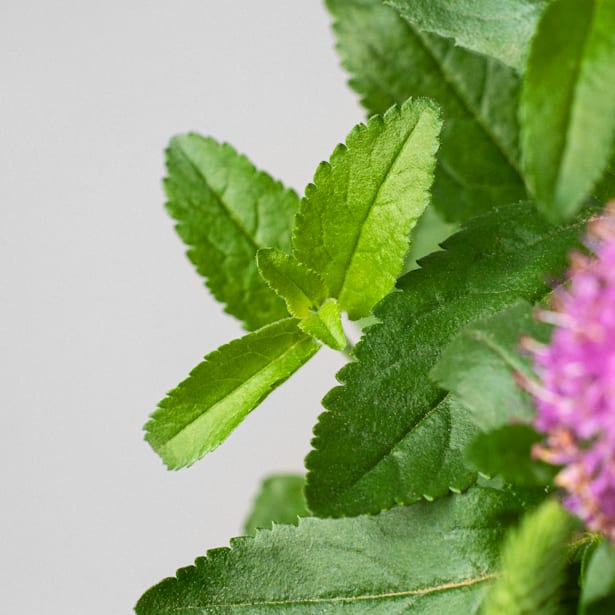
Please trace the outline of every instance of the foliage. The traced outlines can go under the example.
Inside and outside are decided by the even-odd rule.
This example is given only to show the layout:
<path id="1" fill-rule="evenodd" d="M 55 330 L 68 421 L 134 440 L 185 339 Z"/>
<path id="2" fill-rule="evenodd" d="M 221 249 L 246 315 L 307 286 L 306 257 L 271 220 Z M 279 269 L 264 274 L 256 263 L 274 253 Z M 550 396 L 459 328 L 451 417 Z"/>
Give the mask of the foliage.
<path id="1" fill-rule="evenodd" d="M 544 394 L 530 358 L 551 343 L 557 312 L 548 312 L 557 285 L 570 288 L 568 258 L 584 264 L 584 230 L 615 191 L 615 3 L 611 0 L 458 0 L 326 0 L 342 64 L 369 115 L 318 168 L 302 199 L 253 165 L 230 146 L 193 134 L 173 138 L 167 151 L 166 206 L 196 268 L 228 313 L 241 320 L 248 333 L 211 353 L 159 405 L 146 425 L 146 439 L 171 470 L 187 466 L 218 446 L 260 401 L 314 355 L 323 344 L 348 355 L 349 363 L 336 375 L 340 384 L 325 396 L 306 464 L 307 476 L 276 475 L 265 480 L 246 523 L 244 537 L 232 539 L 230 548 L 214 549 L 144 593 L 135 608 L 139 615 L 218 613 L 281 613 L 552 614 L 605 615 L 615 608 L 615 550 L 609 541 L 587 531 L 557 504 L 556 469 L 536 429 L 535 399 Z M 342 314 L 365 327 L 356 347 L 348 343 Z M 547 436 L 565 449 L 570 434 L 561 432 Z M 564 380 L 559 408 L 573 397 Z M 595 303 L 608 321 L 612 302 Z M 612 472 L 612 455 L 601 470 Z"/>

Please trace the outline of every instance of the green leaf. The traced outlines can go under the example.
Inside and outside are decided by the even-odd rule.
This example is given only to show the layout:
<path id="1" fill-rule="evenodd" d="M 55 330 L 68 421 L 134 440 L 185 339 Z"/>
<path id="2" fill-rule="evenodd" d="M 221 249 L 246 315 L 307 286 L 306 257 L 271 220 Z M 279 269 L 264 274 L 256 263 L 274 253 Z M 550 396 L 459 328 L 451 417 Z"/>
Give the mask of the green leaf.
<path id="1" fill-rule="evenodd" d="M 579 615 L 612 615 L 615 611 L 615 548 L 606 538 L 594 551 L 591 556 L 585 577 L 580 600 Z"/>
<path id="2" fill-rule="evenodd" d="M 342 326 L 341 315 L 338 302 L 334 299 L 328 299 L 321 307 L 318 311 L 310 314 L 299 322 L 299 328 L 316 339 L 336 350 L 343 350 L 347 344 L 347 339 Z"/>
<path id="3" fill-rule="evenodd" d="M 594 185 L 601 177 L 609 160 L 615 135 L 615 4 L 610 0 L 555 0 L 546 9 L 532 44 L 520 102 L 520 116 L 525 171 L 528 183 L 544 213 L 552 220 L 568 219 L 592 191 Z"/>
<path id="4" fill-rule="evenodd" d="M 433 207 L 428 207 L 417 223 L 412 232 L 410 250 L 406 256 L 405 262 L 404 273 L 411 270 L 419 267 L 418 260 L 432 253 L 441 249 L 440 246 L 446 239 L 459 230 L 457 224 L 445 222 Z"/>
<path id="5" fill-rule="evenodd" d="M 555 501 L 547 501 L 537 510 L 527 515 L 523 520 L 520 528 L 511 532 L 507 537 L 502 553 L 501 576 L 489 592 L 481 611 L 481 615 L 560 615 L 562 591 L 567 563 L 567 541 L 571 536 L 575 526 L 570 516 Z"/>
<path id="6" fill-rule="evenodd" d="M 533 307 L 525 301 L 520 302 L 486 319 L 470 324 L 444 349 L 438 362 L 429 374 L 441 386 L 456 395 L 474 416 L 476 424 L 486 431 L 506 424 L 513 420 L 529 421 L 535 416 L 535 410 L 531 396 L 517 384 L 518 374 L 530 378 L 534 375 L 529 357 L 520 351 L 519 345 L 523 335 L 546 343 L 550 337 L 551 327 L 536 320 L 533 314 Z"/>
<path id="7" fill-rule="evenodd" d="M 254 502 L 252 510 L 245 523 L 244 530 L 245 534 L 252 535 L 260 528 L 269 529 L 273 523 L 279 524 L 296 525 L 300 516 L 305 517 L 310 515 L 305 500 L 304 492 L 305 478 L 300 475 L 273 475 L 264 480 L 260 490 Z"/>
<path id="8" fill-rule="evenodd" d="M 284 299 L 290 314 L 298 318 L 303 318 L 309 315 L 311 311 L 317 310 L 329 295 L 328 289 L 320 276 L 293 257 L 275 248 L 268 248 L 257 251 L 257 265 L 262 277 L 277 294 Z"/>
<path id="9" fill-rule="evenodd" d="M 167 211 L 177 221 L 176 230 L 189 248 L 187 254 L 199 273 L 207 279 L 207 285 L 217 300 L 225 304 L 225 310 L 243 322 L 246 329 L 252 330 L 287 316 L 283 301 L 272 292 L 259 276 L 254 257 L 260 247 L 274 247 L 289 251 L 293 218 L 298 206 L 297 195 L 255 168 L 244 156 L 240 156 L 231 146 L 194 134 L 175 136 L 166 152 L 168 175 L 164 184 L 168 198 Z"/>
<path id="10" fill-rule="evenodd" d="M 463 221 L 496 205 L 517 201 L 526 197 L 525 185 L 519 169 L 517 110 L 519 80 L 514 70 L 497 61 L 455 46 L 453 41 L 420 30 L 399 16 L 393 8 L 384 5 L 381 0 L 327 0 L 327 6 L 333 17 L 338 50 L 344 66 L 352 76 L 350 84 L 362 97 L 361 101 L 371 114 L 382 113 L 393 104 L 401 103 L 410 97 L 429 97 L 440 105 L 445 119 L 432 194 L 433 206 L 449 221 Z"/>
<path id="11" fill-rule="evenodd" d="M 176 578 L 168 578 L 146 592 L 135 607 L 138 615 L 189 615 L 238 612 L 303 614 L 312 613 L 337 613 L 381 615 L 396 613 L 443 615 L 475 613 L 486 588 L 493 578 L 497 562 L 498 546 L 505 528 L 519 513 L 519 504 L 512 496 L 494 490 L 477 488 L 471 492 L 430 505 L 422 504 L 406 508 L 397 508 L 379 515 L 337 520 L 301 519 L 298 526 L 277 526 L 271 531 L 259 531 L 254 538 L 246 537 L 231 540 L 231 547 L 209 551 L 206 558 L 198 558 L 193 566 L 179 570 Z"/>
<path id="12" fill-rule="evenodd" d="M 323 277 L 332 297 L 338 299 L 341 308 L 354 320 L 369 315 L 374 304 L 392 290 L 403 265 L 403 259 L 408 249 L 408 234 L 428 204 L 441 122 L 438 110 L 429 100 L 407 101 L 401 108 L 392 107 L 383 117 L 374 116 L 367 123 L 356 126 L 347 137 L 346 144 L 336 147 L 329 162 L 319 165 L 312 184 L 308 186 L 297 217 L 293 238 L 294 252 L 298 259 Z"/>
<path id="13" fill-rule="evenodd" d="M 382 322 L 364 331 L 364 337 L 354 350 L 355 361 L 344 367 L 337 376 L 342 385 L 329 392 L 323 402 L 326 409 L 314 430 L 313 450 L 307 457 L 308 474 L 306 492 L 310 509 L 320 516 L 338 516 L 380 511 L 398 503 L 410 503 L 423 496 L 434 498 L 444 495 L 451 489 L 463 490 L 475 480 L 475 474 L 464 462 L 464 449 L 477 433 L 478 429 L 465 407 L 428 377 L 443 348 L 467 325 L 509 307 L 521 298 L 534 303 L 550 291 L 545 282 L 548 276 L 560 273 L 567 267 L 567 251 L 577 246 L 585 222 L 581 219 L 562 227 L 549 226 L 529 203 L 522 203 L 499 208 L 467 224 L 466 228 L 446 241 L 443 251 L 434 253 L 421 261 L 421 269 L 409 273 L 399 281 L 400 292 L 392 293 L 377 306 L 374 313 Z"/>
<path id="14" fill-rule="evenodd" d="M 223 442 L 235 428 L 269 393 L 283 382 L 312 356 L 319 348 L 318 343 L 298 329 L 296 319 L 289 318 L 267 326 L 230 343 L 209 354 L 190 374 L 188 378 L 181 383 L 162 400 L 146 425 L 146 439 L 171 470 L 190 465 Z"/>
<path id="15" fill-rule="evenodd" d="M 549 0 L 458 0 L 387 0 L 387 4 L 396 8 L 401 15 L 422 30 L 455 40 L 456 44 L 476 52 L 493 57 L 523 73 L 530 43 L 539 19 Z"/>
<path id="16" fill-rule="evenodd" d="M 542 436 L 528 425 L 508 425 L 486 433 L 479 434 L 467 447 L 465 453 L 466 460 L 484 475 L 491 477 L 500 476 L 508 483 L 520 486 L 539 486 L 551 484 L 557 472 L 555 467 L 539 461 L 535 461 L 532 457 L 532 446 L 542 440 Z"/>

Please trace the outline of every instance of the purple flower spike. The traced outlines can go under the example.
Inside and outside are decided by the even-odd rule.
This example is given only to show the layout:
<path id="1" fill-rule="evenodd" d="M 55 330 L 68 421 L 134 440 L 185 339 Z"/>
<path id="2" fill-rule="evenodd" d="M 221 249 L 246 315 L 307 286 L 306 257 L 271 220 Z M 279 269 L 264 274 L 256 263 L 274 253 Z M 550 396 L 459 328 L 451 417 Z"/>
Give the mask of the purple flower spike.
<path id="1" fill-rule="evenodd" d="M 582 519 L 590 530 L 601 532 L 615 543 L 615 203 L 611 203 L 604 215 L 590 225 L 587 245 L 596 257 L 590 257 L 577 253 L 571 255 L 569 272 L 570 284 L 556 292 L 553 311 L 540 311 L 539 318 L 555 325 L 550 345 L 528 344 L 541 384 L 531 382 L 527 387 L 534 396 L 537 408 L 536 429 L 546 435 L 546 442 L 533 450 L 534 456 L 546 462 L 564 466 L 556 479 L 556 484 L 566 490 L 565 506 Z"/>

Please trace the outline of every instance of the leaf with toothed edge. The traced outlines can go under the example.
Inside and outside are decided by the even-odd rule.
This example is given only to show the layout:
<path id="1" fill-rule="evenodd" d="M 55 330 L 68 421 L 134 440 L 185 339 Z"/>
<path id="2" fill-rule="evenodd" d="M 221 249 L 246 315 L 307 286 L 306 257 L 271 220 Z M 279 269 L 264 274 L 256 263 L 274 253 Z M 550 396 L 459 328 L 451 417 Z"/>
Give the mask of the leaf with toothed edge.
<path id="1" fill-rule="evenodd" d="M 166 206 L 169 213 L 177 222 L 176 231 L 189 248 L 187 254 L 199 273 L 206 278 L 207 285 L 217 300 L 225 304 L 225 310 L 243 322 L 246 329 L 253 330 L 288 316 L 283 302 L 262 280 L 256 267 L 255 256 L 258 248 L 271 247 L 289 251 L 292 224 L 299 202 L 297 195 L 254 167 L 247 158 L 238 154 L 231 146 L 193 133 L 172 138 L 166 153 L 168 175 L 164 183 L 168 201 Z"/>
<path id="2" fill-rule="evenodd" d="M 551 227 L 528 202 L 498 208 L 469 222 L 464 229 L 443 243 L 443 250 L 420 261 L 421 268 L 399 279 L 399 289 L 380 302 L 373 313 L 381 322 L 368 329 L 354 351 L 355 361 L 344 367 L 337 376 L 342 385 L 329 392 L 323 402 L 325 409 L 314 430 L 313 449 L 305 461 L 308 472 L 306 493 L 310 510 L 321 516 L 350 516 L 363 513 L 374 513 L 398 503 L 410 503 L 422 497 L 439 498 L 453 489 L 464 490 L 475 480 L 475 473 L 464 463 L 464 448 L 479 430 L 462 404 L 432 381 L 428 374 L 451 339 L 470 323 L 509 307 L 521 298 L 531 302 L 539 301 L 549 290 L 544 280 L 566 269 L 568 251 L 577 245 L 585 220 L 581 217 L 565 227 Z"/>
<path id="3" fill-rule="evenodd" d="M 408 235 L 429 202 L 429 189 L 432 182 L 439 134 L 442 124 L 438 109 L 430 100 L 408 100 L 400 107 L 393 107 L 382 116 L 373 116 L 366 125 L 360 124 L 349 133 L 345 145 L 337 146 L 328 162 L 321 163 L 316 171 L 313 184 L 308 186 L 296 218 L 293 240 L 294 257 L 321 276 L 329 289 L 331 298 L 335 298 L 353 321 L 369 315 L 374 304 L 391 291 L 403 266 L 403 260 L 409 245 Z"/>
<path id="4" fill-rule="evenodd" d="M 399 104 L 410 97 L 428 97 L 440 104 L 445 121 L 432 193 L 432 203 L 439 213 L 449 221 L 463 221 L 488 210 L 494 206 L 526 198 L 525 183 L 520 171 L 517 114 L 519 78 L 515 71 L 495 60 L 455 46 L 453 41 L 421 30 L 401 17 L 396 10 L 379 0 L 326 0 L 327 7 L 333 17 L 338 50 L 343 65 L 351 75 L 350 86 L 361 95 L 361 102 L 370 114 L 383 112 L 395 103 Z"/>
<path id="5" fill-rule="evenodd" d="M 267 326 L 232 342 L 207 355 L 204 361 L 194 368 L 187 379 L 182 382 L 163 399 L 145 427 L 146 439 L 163 460 L 169 469 L 176 469 L 190 465 L 223 442 L 241 421 L 271 392 L 315 354 L 321 346 L 297 327 L 297 320 L 289 318 Z"/>
<path id="6" fill-rule="evenodd" d="M 206 557 L 197 559 L 194 566 L 178 570 L 176 577 L 166 579 L 146 592 L 136 606 L 137 615 L 189 615 L 237 612 L 299 614 L 333 612 L 353 614 L 388 615 L 399 613 L 442 615 L 475 613 L 497 569 L 499 544 L 508 525 L 514 522 L 522 511 L 522 504 L 511 494 L 485 488 L 474 488 L 470 492 L 434 503 L 394 509 L 379 515 L 344 519 L 301 519 L 298 526 L 276 526 L 270 531 L 257 531 L 256 536 L 233 539 L 230 548 L 210 550 Z"/>
<path id="7" fill-rule="evenodd" d="M 305 517 L 310 516 L 305 500 L 304 491 L 305 477 L 301 475 L 273 475 L 266 478 L 263 482 L 253 504 L 252 509 L 244 525 L 244 534 L 253 535 L 257 529 L 270 529 L 273 523 L 277 524 L 296 525 L 299 517 Z"/>

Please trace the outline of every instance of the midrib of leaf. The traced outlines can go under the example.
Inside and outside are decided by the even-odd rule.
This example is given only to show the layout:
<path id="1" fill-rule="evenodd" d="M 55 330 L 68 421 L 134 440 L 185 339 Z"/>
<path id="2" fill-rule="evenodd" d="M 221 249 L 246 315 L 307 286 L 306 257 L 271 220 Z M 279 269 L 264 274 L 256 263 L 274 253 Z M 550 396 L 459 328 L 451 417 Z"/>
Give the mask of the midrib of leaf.
<path id="1" fill-rule="evenodd" d="M 427 42 L 424 34 L 409 22 L 403 18 L 404 23 L 408 30 L 418 41 L 433 61 L 445 81 L 462 105 L 475 120 L 484 133 L 500 152 L 511 167 L 516 173 L 520 179 L 522 184 L 524 184 L 524 179 L 518 164 L 509 154 L 506 149 L 491 130 L 477 111 L 470 103 L 459 89 L 449 73 L 448 73 Z"/>
<path id="2" fill-rule="evenodd" d="M 393 158 L 389 165 L 385 174 L 361 221 L 359 231 L 355 237 L 352 249 L 346 262 L 344 270 L 344 274 L 338 295 L 339 297 L 345 288 L 346 282 L 352 263 L 365 228 L 366 223 L 372 212 L 375 203 L 377 202 L 381 192 L 386 183 L 391 172 L 398 160 L 405 150 L 412 142 L 412 137 L 415 133 L 416 129 L 423 120 L 423 116 L 421 116 L 412 129 L 409 135 L 397 149 Z"/>
<path id="3" fill-rule="evenodd" d="M 483 344 L 497 356 L 502 359 L 503 362 L 514 371 L 517 372 L 525 371 L 525 367 L 521 362 L 513 360 L 510 355 L 502 350 L 502 348 L 493 342 L 490 337 L 482 332 L 472 330 L 469 336 L 470 338 Z"/>
<path id="4" fill-rule="evenodd" d="M 245 391 L 250 391 L 254 386 L 254 380 L 266 373 L 275 369 L 276 365 L 299 346 L 312 339 L 306 335 L 305 338 L 296 342 L 267 365 L 254 373 L 247 382 L 243 382 L 226 394 L 212 405 L 207 408 L 204 412 L 179 428 L 160 448 L 161 452 L 166 450 L 183 432 L 205 418 L 214 411 L 227 405 L 233 406 L 235 398 Z"/>
<path id="5" fill-rule="evenodd" d="M 329 604 L 352 603 L 364 601 L 372 601 L 435 594 L 440 592 L 466 588 L 495 579 L 497 574 L 492 573 L 477 577 L 473 577 L 454 582 L 413 590 L 344 597 L 344 596 L 328 598 L 313 598 L 273 601 L 263 601 L 207 604 L 202 606 L 191 606 L 166 609 L 167 612 L 201 610 L 205 608 L 237 608 L 263 606 L 294 606 L 316 604 Z"/>
<path id="6" fill-rule="evenodd" d="M 568 141 L 571 125 L 570 121 L 573 114 L 573 107 L 576 99 L 576 95 L 583 62 L 586 57 L 586 51 L 589 40 L 588 34 L 592 31 L 596 13 L 596 5 L 595 0 L 588 0 L 591 4 L 591 17 L 588 21 L 588 25 L 582 48 L 582 53 L 576 59 L 573 71 L 574 75 L 572 82 L 574 84 L 567 97 L 565 131 L 564 137 L 560 151 L 558 152 L 559 156 L 558 172 L 555 181 L 555 194 L 558 194 L 557 186 L 559 186 L 565 158 L 568 150 Z"/>
<path id="7" fill-rule="evenodd" d="M 215 198 L 220 207 L 226 214 L 242 235 L 244 235 L 256 250 L 266 246 L 259 245 L 252 235 L 235 215 L 233 211 L 227 206 L 223 199 L 223 192 L 222 194 L 212 188 L 206 177 L 198 166 L 185 151 L 184 148 L 179 148 L 180 153 L 195 171 L 207 188 Z M 256 215 L 258 216 L 258 207 L 255 207 Z M 226 185 L 228 188 L 228 181 Z M 258 222 L 258 217 L 256 219 Z"/>

